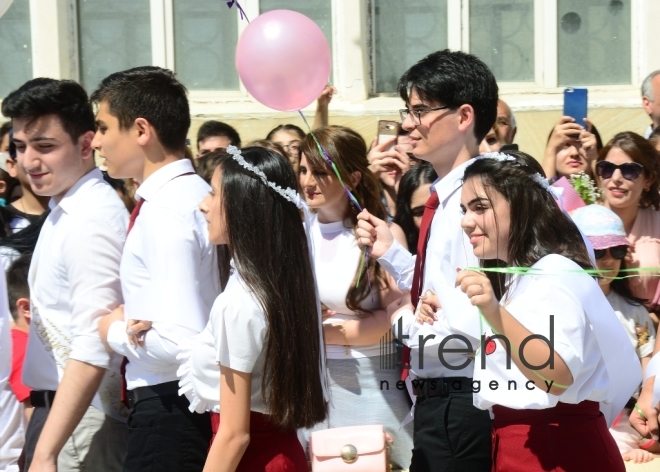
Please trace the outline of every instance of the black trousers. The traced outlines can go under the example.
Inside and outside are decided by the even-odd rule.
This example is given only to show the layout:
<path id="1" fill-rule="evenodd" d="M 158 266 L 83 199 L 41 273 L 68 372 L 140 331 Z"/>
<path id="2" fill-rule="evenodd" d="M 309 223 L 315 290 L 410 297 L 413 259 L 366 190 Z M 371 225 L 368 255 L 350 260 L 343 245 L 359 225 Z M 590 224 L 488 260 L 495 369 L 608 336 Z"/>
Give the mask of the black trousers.
<path id="1" fill-rule="evenodd" d="M 428 398 L 418 397 L 415 408 L 412 458 L 410 472 L 491 472 L 491 422 L 488 410 L 480 410 L 473 406 L 473 393 L 451 392 L 446 395 Z"/>
<path id="2" fill-rule="evenodd" d="M 25 442 L 19 462 L 26 461 L 23 470 L 27 471 L 31 465 L 37 443 L 47 419 L 50 409 L 45 407 L 35 407 L 32 414 L 26 430 Z"/>
<path id="3" fill-rule="evenodd" d="M 129 437 L 124 472 L 168 472 L 173 471 L 202 472 L 210 446 L 211 432 L 210 416 L 208 413 L 200 414 L 189 412 L 189 401 L 184 397 L 176 395 L 168 395 L 145 400 L 136 404 L 128 419 Z"/>

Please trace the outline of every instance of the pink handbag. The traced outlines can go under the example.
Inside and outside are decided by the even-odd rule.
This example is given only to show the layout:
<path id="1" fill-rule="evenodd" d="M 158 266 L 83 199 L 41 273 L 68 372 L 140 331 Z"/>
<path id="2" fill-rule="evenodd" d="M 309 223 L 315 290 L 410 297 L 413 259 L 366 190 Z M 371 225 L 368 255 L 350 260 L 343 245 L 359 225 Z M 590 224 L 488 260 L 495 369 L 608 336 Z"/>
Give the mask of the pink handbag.
<path id="1" fill-rule="evenodd" d="M 309 450 L 313 472 L 388 472 L 386 437 L 382 425 L 365 425 L 361 426 L 335 428 L 316 431 L 311 434 Z"/>

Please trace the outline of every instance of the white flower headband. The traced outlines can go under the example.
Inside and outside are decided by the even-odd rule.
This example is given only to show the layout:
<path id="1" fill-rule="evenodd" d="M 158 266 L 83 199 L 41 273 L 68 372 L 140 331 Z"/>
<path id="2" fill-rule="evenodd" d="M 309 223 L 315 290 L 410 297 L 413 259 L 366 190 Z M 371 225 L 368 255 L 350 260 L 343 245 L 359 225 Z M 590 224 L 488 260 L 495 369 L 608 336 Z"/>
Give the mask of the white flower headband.
<path id="1" fill-rule="evenodd" d="M 246 161 L 243 157 L 240 150 L 236 147 L 232 145 L 229 145 L 226 150 L 239 165 L 257 175 L 262 182 L 287 200 L 295 204 L 300 209 L 308 205 L 302 199 L 296 190 L 289 188 L 284 189 L 280 186 L 269 181 L 264 173 L 259 169 Z"/>
<path id="2" fill-rule="evenodd" d="M 520 165 L 515 157 L 504 153 L 498 152 L 489 152 L 481 155 L 477 158 L 483 158 L 494 159 L 500 161 L 514 161 L 515 165 Z M 530 176 L 532 180 L 542 188 L 550 193 L 555 197 L 555 194 L 552 189 L 547 180 L 540 173 L 536 173 Z"/>

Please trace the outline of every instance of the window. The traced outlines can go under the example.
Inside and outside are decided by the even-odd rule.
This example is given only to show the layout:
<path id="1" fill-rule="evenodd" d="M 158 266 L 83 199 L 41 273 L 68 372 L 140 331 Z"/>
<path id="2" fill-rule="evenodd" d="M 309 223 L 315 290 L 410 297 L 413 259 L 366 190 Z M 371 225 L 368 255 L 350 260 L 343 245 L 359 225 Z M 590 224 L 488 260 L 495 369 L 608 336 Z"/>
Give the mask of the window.
<path id="1" fill-rule="evenodd" d="M 0 57 L 2 57 L 2 67 L 0 67 L 0 97 L 4 97 L 32 78 L 32 56 L 29 0 L 15 0 L 6 12 L 0 19 Z"/>
<path id="2" fill-rule="evenodd" d="M 235 51 L 238 38 L 238 17 L 236 9 L 229 10 L 225 2 L 216 0 L 177 0 L 173 2 L 175 67 L 178 79 L 190 90 L 239 90 L 239 81 L 235 66 Z"/>
<path id="3" fill-rule="evenodd" d="M 400 77 L 406 70 L 428 54 L 447 47 L 447 0 L 408 0 L 404 2 L 399 0 L 372 0 L 373 13 L 372 14 L 374 51 L 373 55 L 375 79 L 375 93 L 394 93 Z"/>
<path id="4" fill-rule="evenodd" d="M 333 42 L 332 27 L 332 15 L 331 0 L 259 0 L 260 13 L 264 13 L 272 10 L 283 9 L 292 10 L 300 13 L 306 16 L 315 22 L 320 28 L 324 34 L 330 47 L 332 57 Z M 333 73 L 331 67 L 330 81 L 332 81 Z"/>
<path id="5" fill-rule="evenodd" d="M 535 80 L 534 59 L 534 5 L 533 0 L 469 0 L 470 52 L 476 55 L 490 67 L 498 81 L 519 82 L 530 82 Z"/>
<path id="6" fill-rule="evenodd" d="M 97 87 L 101 80 L 112 73 L 139 66 L 152 64 L 151 30 L 149 0 L 133 0 L 126 2 L 99 0 L 78 0 L 79 55 L 80 59 L 80 82 L 89 91 Z"/>
<path id="7" fill-rule="evenodd" d="M 619 0 L 557 0 L 558 16 L 558 82 L 560 86 L 575 85 L 631 84 L 631 2 Z"/>

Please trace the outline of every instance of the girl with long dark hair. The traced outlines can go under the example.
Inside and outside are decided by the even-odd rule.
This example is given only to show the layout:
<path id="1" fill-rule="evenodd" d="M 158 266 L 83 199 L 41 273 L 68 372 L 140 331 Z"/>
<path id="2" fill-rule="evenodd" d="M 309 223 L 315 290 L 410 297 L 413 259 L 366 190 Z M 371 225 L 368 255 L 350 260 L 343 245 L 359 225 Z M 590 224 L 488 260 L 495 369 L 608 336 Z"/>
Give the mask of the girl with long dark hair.
<path id="1" fill-rule="evenodd" d="M 416 250 L 421 222 L 426 202 L 431 194 L 431 185 L 437 178 L 437 174 L 433 168 L 429 163 L 422 161 L 421 163 L 413 167 L 405 173 L 401 179 L 396 199 L 396 212 L 393 222 L 400 226 L 406 237 L 407 244 L 411 254 L 416 254 Z"/>
<path id="2" fill-rule="evenodd" d="M 493 409 L 493 471 L 592 470 L 625 471 L 623 460 L 607 428 L 626 403 L 641 380 L 641 369 L 633 348 L 597 282 L 585 269 L 593 268 L 579 229 L 556 203 L 546 181 L 535 169 L 505 155 L 495 159 L 478 159 L 466 169 L 461 193 L 462 226 L 482 267 L 504 266 L 521 268 L 518 275 L 460 267 L 455 284 L 467 295 L 455 294 L 451 304 L 446 293 L 437 294 L 450 323 L 470 316 L 482 338 L 475 356 L 474 383 L 474 405 L 482 409 Z"/>
<path id="3" fill-rule="evenodd" d="M 284 158 L 267 149 L 259 147 L 246 148 L 241 152 L 230 146 L 215 170 L 211 181 L 212 191 L 199 206 L 209 222 L 209 238 L 212 243 L 227 246 L 231 260 L 224 260 L 224 270 L 230 270 L 229 279 L 213 306 L 207 328 L 181 349 L 183 362 L 179 371 L 181 392 L 189 398 L 192 410 L 221 413 L 214 421 L 214 437 L 204 471 L 307 471 L 307 460 L 295 433 L 298 428 L 309 427 L 325 419 L 323 352 L 319 322 L 320 313 L 309 247 L 299 210 L 304 205 L 297 193 L 295 174 Z"/>
<path id="4" fill-rule="evenodd" d="M 385 307 L 400 296 L 400 292 L 391 278 L 375 259 L 370 258 L 365 263 L 356 239 L 357 213 L 340 181 L 321 154 L 313 136 L 308 135 L 302 143 L 301 151 L 300 184 L 309 206 L 315 211 L 310 230 L 315 250 L 315 269 L 321 302 L 325 305 L 324 330 L 332 406 L 329 410 L 328 420 L 315 428 L 320 429 L 365 425 L 382 425 L 393 438 L 392 463 L 406 469 L 410 463 L 412 443 L 410 426 L 400 430 L 399 426 L 411 407 L 405 391 L 396 388 L 399 377 L 399 370 L 385 366 L 384 345 L 393 353 L 393 341 L 385 337 L 390 327 Z M 338 170 L 342 180 L 350 189 L 363 208 L 380 218 L 387 217 L 381 200 L 378 179 L 369 171 L 366 144 L 361 136 L 351 129 L 337 126 L 329 126 L 315 130 L 314 135 Z M 398 225 L 390 225 L 404 246 L 405 239 Z"/>

